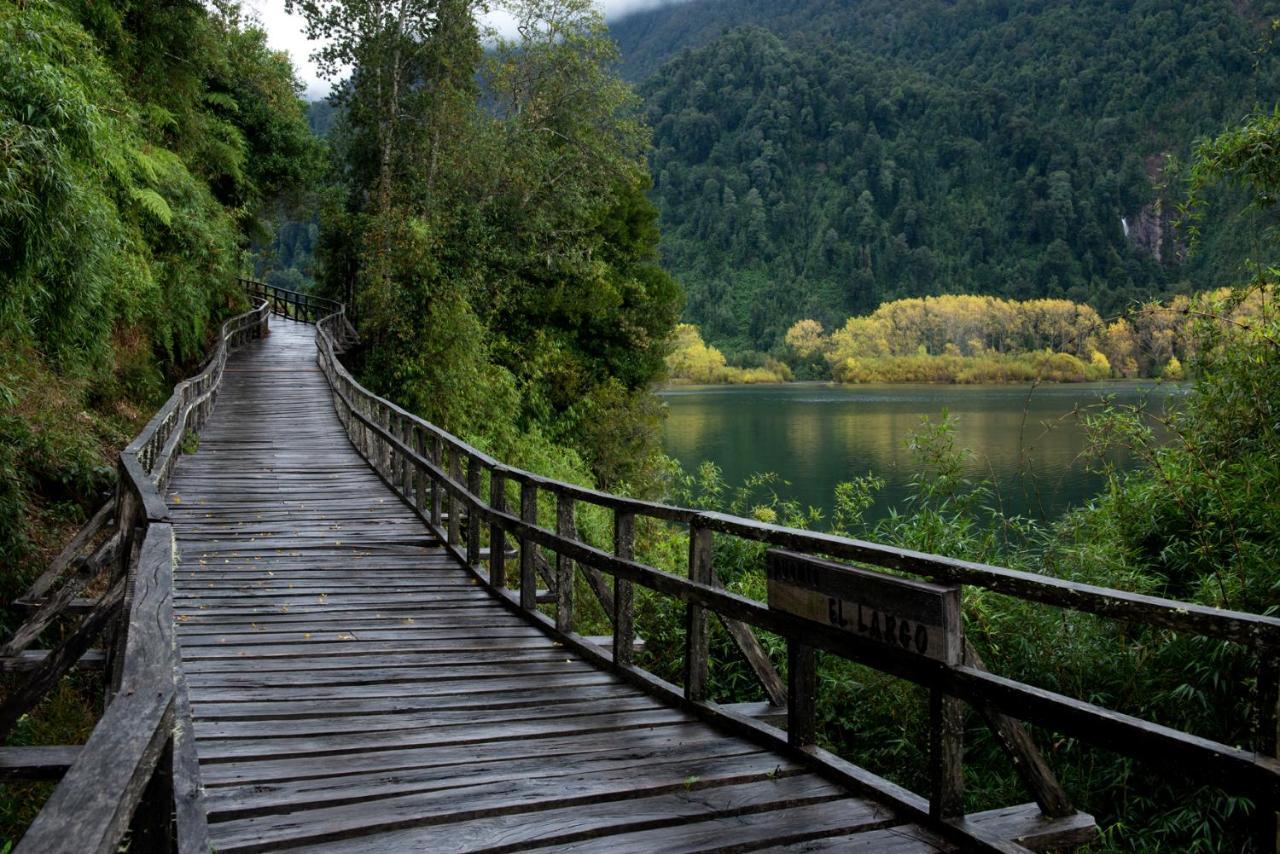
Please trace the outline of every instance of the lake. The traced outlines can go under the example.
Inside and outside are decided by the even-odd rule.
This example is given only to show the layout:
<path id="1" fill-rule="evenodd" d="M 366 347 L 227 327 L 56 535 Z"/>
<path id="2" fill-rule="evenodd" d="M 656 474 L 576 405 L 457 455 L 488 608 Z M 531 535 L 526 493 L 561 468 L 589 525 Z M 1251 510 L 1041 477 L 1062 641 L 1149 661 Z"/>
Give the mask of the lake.
<path id="1" fill-rule="evenodd" d="M 972 449 L 971 475 L 992 480 L 1005 511 L 1048 520 L 1097 493 L 1104 478 L 1089 470 L 1084 456 L 1087 441 L 1078 410 L 1099 406 L 1105 395 L 1122 404 L 1144 404 L 1148 411 L 1163 412 L 1187 387 L 1146 381 L 1030 386 L 871 385 L 839 386 L 822 383 L 742 386 L 681 386 L 659 392 L 669 410 L 664 433 L 665 450 L 691 471 L 704 459 L 719 464 L 732 487 L 756 472 L 775 472 L 789 484 L 778 489 L 781 495 L 830 511 L 835 484 L 869 472 L 884 479 L 885 487 L 869 518 L 882 517 L 891 506 L 903 507 L 914 462 L 905 442 L 926 415 L 937 419 L 945 409 L 955 417 L 957 445 Z M 1130 464 L 1123 456 L 1113 458 L 1121 466 Z"/>

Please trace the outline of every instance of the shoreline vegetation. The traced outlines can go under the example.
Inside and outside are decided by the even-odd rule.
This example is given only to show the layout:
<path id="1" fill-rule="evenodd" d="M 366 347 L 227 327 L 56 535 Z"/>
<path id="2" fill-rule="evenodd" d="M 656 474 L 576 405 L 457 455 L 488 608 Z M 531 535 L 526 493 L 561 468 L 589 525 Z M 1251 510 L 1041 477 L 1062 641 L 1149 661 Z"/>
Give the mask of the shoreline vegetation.
<path id="1" fill-rule="evenodd" d="M 667 362 L 669 385 L 785 383 L 795 381 L 827 381 L 843 384 L 884 383 L 985 384 L 1045 382 L 1068 383 L 1141 378 L 1186 380 L 1186 365 L 1195 359 L 1189 322 L 1207 314 L 1221 314 L 1223 323 L 1238 323 L 1257 314 L 1262 298 L 1229 305 L 1230 291 L 1222 289 L 1192 296 L 1177 296 L 1165 303 L 1151 303 L 1115 319 L 1105 320 L 1090 306 L 1059 299 L 1009 300 L 988 296 L 948 295 L 896 300 L 885 303 L 869 315 L 852 317 L 830 334 L 817 320 L 801 319 L 790 326 L 782 341 L 768 353 L 750 351 L 728 354 L 703 339 L 698 326 L 683 323 L 676 328 Z"/>

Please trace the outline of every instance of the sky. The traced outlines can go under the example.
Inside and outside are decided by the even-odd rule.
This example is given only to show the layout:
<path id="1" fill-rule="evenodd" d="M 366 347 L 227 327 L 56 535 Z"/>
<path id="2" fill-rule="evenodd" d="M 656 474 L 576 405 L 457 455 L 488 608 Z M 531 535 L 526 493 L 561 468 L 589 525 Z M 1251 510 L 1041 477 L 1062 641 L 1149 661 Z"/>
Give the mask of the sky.
<path id="1" fill-rule="evenodd" d="M 328 95 L 331 83 L 320 78 L 310 57 L 315 46 L 305 38 L 301 17 L 285 13 L 284 0 L 244 0 L 244 8 L 261 21 L 268 34 L 268 42 L 271 47 L 289 52 L 306 90 L 306 97 L 313 100 Z M 607 19 L 614 19 L 635 11 L 663 5 L 678 0 L 597 0 L 597 5 L 602 8 Z M 485 20 L 501 34 L 507 36 L 515 35 L 512 19 L 503 12 L 494 11 Z"/>

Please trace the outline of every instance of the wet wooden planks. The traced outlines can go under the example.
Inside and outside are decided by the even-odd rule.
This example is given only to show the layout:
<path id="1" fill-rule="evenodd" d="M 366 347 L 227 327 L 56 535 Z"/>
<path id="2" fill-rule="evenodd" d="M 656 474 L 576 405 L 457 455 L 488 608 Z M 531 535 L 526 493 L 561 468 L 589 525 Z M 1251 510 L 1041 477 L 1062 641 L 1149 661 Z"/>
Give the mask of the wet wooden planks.
<path id="1" fill-rule="evenodd" d="M 944 851 L 939 841 L 873 802 L 854 796 L 784 758 L 672 710 L 568 652 L 492 600 L 440 547 L 413 513 L 394 497 L 351 448 L 333 412 L 326 383 L 315 366 L 312 328 L 273 318 L 272 335 L 235 353 L 224 389 L 195 454 L 180 461 L 169 494 L 179 553 L 175 607 L 214 845 L 219 852 L 309 848 L 328 851 L 570 851 L 793 850 Z"/>

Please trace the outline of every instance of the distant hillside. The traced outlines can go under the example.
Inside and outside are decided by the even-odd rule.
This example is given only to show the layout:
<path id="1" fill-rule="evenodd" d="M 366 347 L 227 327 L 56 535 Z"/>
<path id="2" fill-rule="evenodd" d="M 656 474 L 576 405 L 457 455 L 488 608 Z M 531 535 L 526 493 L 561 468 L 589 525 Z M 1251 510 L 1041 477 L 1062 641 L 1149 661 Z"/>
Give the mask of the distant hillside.
<path id="1" fill-rule="evenodd" d="M 1185 262 L 1185 241 L 1171 228 L 1178 187 L 1167 190 L 1169 155 L 1186 156 L 1195 139 L 1275 100 L 1280 67 L 1267 42 L 1273 3 L 1087 2 L 1048 4 L 1023 0 L 897 3 L 889 0 L 784 2 L 697 0 L 630 16 L 612 24 L 627 74 L 640 83 L 655 131 L 654 196 L 662 211 L 665 261 L 690 292 L 686 318 L 701 324 L 709 338 L 734 349 L 766 350 L 776 345 L 789 322 L 801 316 L 833 317 L 870 310 L 883 299 L 943 292 L 973 292 L 1015 297 L 1060 296 L 1091 303 L 1105 312 L 1169 289 L 1215 285 L 1237 278 L 1258 226 L 1231 204 L 1207 227 L 1201 253 Z"/>

